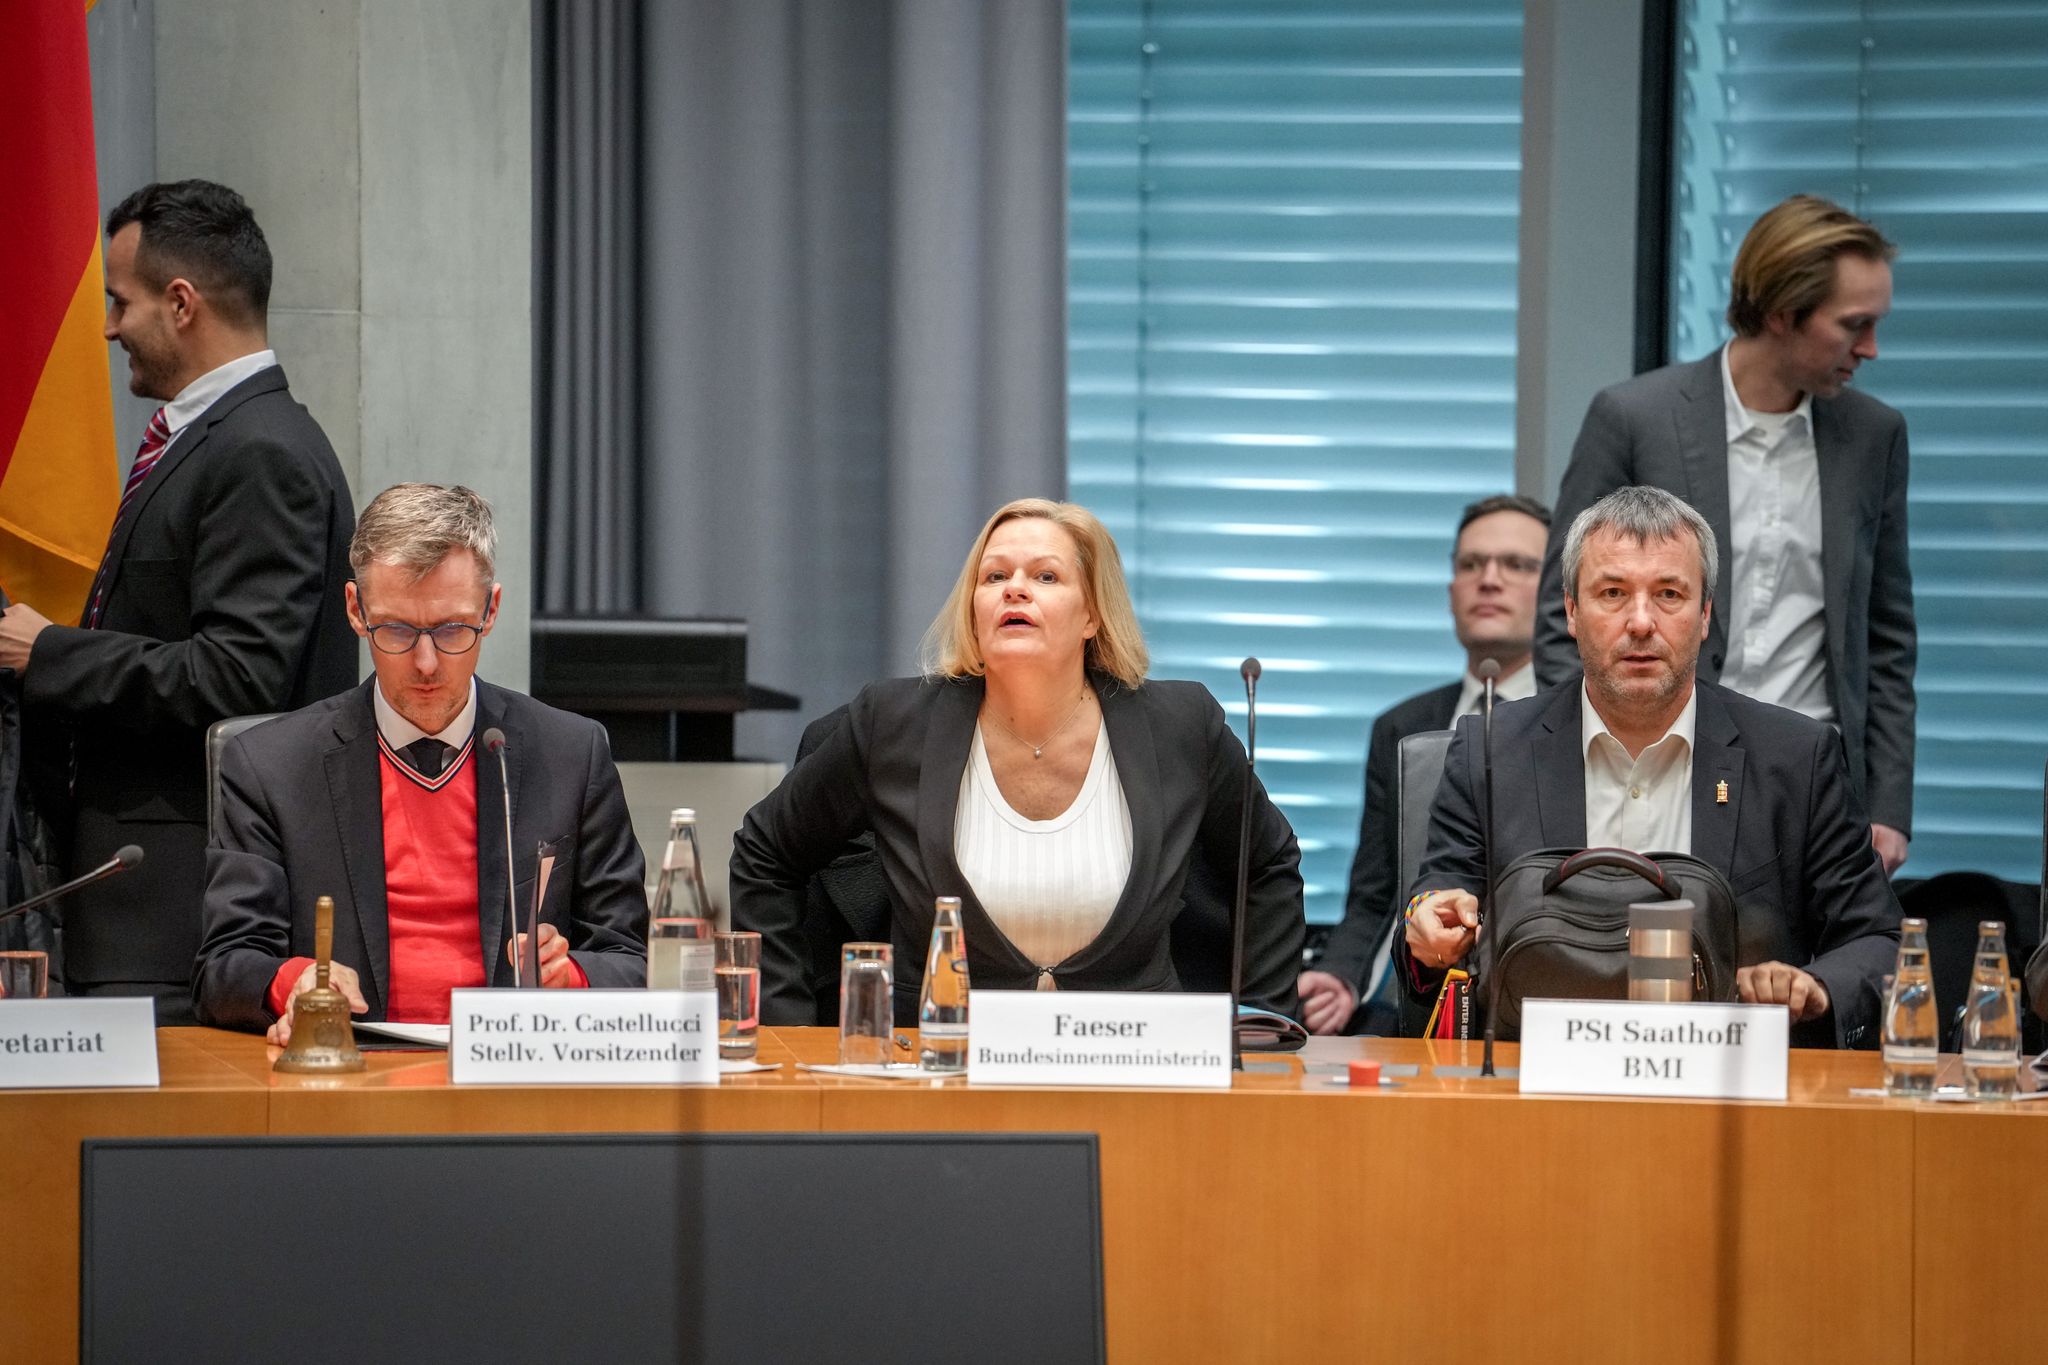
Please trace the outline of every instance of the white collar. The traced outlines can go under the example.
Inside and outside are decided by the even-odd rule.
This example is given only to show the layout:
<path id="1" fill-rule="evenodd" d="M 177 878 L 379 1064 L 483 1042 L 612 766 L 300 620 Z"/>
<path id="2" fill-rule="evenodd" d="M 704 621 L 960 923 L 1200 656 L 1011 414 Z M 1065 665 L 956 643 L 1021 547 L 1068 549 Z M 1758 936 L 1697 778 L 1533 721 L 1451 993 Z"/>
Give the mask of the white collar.
<path id="1" fill-rule="evenodd" d="M 476 678 L 471 676 L 468 701 L 454 719 L 443 731 L 431 736 L 401 715 L 383 695 L 380 681 L 373 680 L 372 688 L 373 710 L 380 734 L 392 749 L 401 750 L 423 738 L 435 737 L 458 751 L 469 740 L 475 725 L 478 692 Z"/>
<path id="2" fill-rule="evenodd" d="M 1729 357 L 1732 346 L 1731 342 L 1720 350 L 1719 365 L 1724 391 L 1724 412 L 1726 441 L 1733 443 L 1759 424 L 1742 402 L 1733 383 Z M 1802 393 L 1799 403 L 1787 414 L 1768 414 L 1788 419 L 1799 418 L 1810 431 L 1812 424 L 1811 412 L 1812 398 L 1811 393 Z"/>
<path id="3" fill-rule="evenodd" d="M 1698 686 L 1695 680 L 1683 709 L 1662 737 L 1645 747 L 1644 752 L 1677 735 L 1689 752 L 1695 747 Z M 1620 742 L 1612 733 L 1591 700 L 1587 685 L 1582 677 L 1582 754 L 1590 756 L 1595 740 L 1602 735 L 1610 736 L 1618 746 Z"/>
<path id="4" fill-rule="evenodd" d="M 1523 699 L 1535 695 L 1536 687 L 1532 661 L 1496 679 L 1495 688 L 1496 702 L 1503 702 Z M 1455 715 L 1462 715 L 1477 709 L 1483 704 L 1484 684 L 1468 671 L 1462 680 Z"/>
<path id="5" fill-rule="evenodd" d="M 169 434 L 174 437 L 230 390 L 254 375 L 278 364 L 274 351 L 265 349 L 227 362 L 191 381 L 163 409 Z"/>

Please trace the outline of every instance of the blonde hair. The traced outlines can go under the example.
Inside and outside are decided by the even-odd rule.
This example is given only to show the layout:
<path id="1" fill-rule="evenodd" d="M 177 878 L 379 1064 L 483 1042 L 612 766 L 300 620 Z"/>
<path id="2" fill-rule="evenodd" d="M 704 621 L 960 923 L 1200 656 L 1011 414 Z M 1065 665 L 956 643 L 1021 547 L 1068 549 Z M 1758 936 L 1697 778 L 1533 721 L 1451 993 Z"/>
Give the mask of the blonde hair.
<path id="1" fill-rule="evenodd" d="M 372 562 L 407 570 L 415 582 L 434 571 L 449 554 L 463 548 L 473 553 L 483 586 L 494 582 L 495 530 L 491 507 L 482 496 L 465 487 L 402 482 L 378 494 L 362 511 L 349 547 L 350 566 L 358 581 Z"/>
<path id="2" fill-rule="evenodd" d="M 1871 224 L 1825 199 L 1804 194 L 1792 196 L 1763 214 L 1749 229 L 1733 263 L 1726 321 L 1739 337 L 1760 336 L 1770 316 L 1788 312 L 1799 326 L 1830 297 L 1835 287 L 1837 258 L 1848 253 L 1886 264 L 1896 256 L 1898 248 Z"/>
<path id="3" fill-rule="evenodd" d="M 1148 653 L 1130 598 L 1115 541 L 1096 515 L 1079 505 L 1029 497 L 1013 501 L 998 509 L 982 528 L 945 603 L 926 632 L 920 653 L 926 676 L 958 678 L 984 675 L 986 666 L 976 637 L 973 600 L 983 556 L 994 531 L 1008 521 L 1026 517 L 1042 518 L 1065 530 L 1075 544 L 1084 599 L 1097 624 L 1097 634 L 1085 643 L 1085 664 L 1089 669 L 1105 673 L 1133 689 L 1143 684 L 1149 665 Z"/>

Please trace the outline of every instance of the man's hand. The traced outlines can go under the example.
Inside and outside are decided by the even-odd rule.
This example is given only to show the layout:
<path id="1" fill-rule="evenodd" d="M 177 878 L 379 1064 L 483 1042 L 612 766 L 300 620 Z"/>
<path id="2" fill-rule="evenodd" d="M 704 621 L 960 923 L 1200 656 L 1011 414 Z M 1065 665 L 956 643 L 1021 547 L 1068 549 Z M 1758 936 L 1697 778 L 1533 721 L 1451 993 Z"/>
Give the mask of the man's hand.
<path id="1" fill-rule="evenodd" d="M 538 958 L 540 970 L 540 983 L 543 988 L 571 988 L 578 982 L 569 957 L 568 941 L 552 924 L 541 924 L 539 932 Z M 524 946 L 527 934 L 515 935 L 516 941 L 507 944 L 508 962 L 516 962 L 515 954 Z"/>
<path id="2" fill-rule="evenodd" d="M 10 669 L 21 674 L 26 674 L 30 654 L 36 637 L 52 623 L 31 607 L 17 603 L 0 612 L 0 669 Z"/>
<path id="3" fill-rule="evenodd" d="M 1413 957 L 1420 966 L 1432 969 L 1447 968 L 1462 960 L 1476 942 L 1479 910 L 1477 897 L 1463 890 L 1444 890 L 1429 893 L 1417 905 L 1406 923 L 1405 940 Z"/>
<path id="4" fill-rule="evenodd" d="M 1737 970 L 1737 982 L 1740 1000 L 1745 1003 L 1786 1005 L 1795 1023 L 1822 1017 L 1831 1007 L 1829 996 L 1820 982 L 1809 973 L 1781 962 L 1772 961 Z"/>
<path id="5" fill-rule="evenodd" d="M 1299 977 L 1298 988 L 1304 1024 L 1313 1033 L 1327 1036 L 1341 1033 L 1358 1005 L 1357 995 L 1349 983 L 1330 973 L 1312 970 L 1303 972 Z"/>
<path id="6" fill-rule="evenodd" d="M 303 994 L 314 987 L 317 977 L 317 964 L 308 964 L 294 984 L 288 998 L 285 1013 L 267 1030 L 266 1041 L 271 1045 L 281 1047 L 287 1045 L 291 1037 L 296 1001 Z M 351 1014 L 367 1013 L 368 1006 L 361 993 L 359 976 L 353 968 L 335 961 L 330 968 L 330 985 L 341 992 L 349 1002 Z"/>
<path id="7" fill-rule="evenodd" d="M 1871 827 L 1871 840 L 1881 860 L 1884 870 L 1889 877 L 1905 862 L 1908 855 L 1908 837 L 1899 830 L 1883 824 L 1873 823 Z"/>

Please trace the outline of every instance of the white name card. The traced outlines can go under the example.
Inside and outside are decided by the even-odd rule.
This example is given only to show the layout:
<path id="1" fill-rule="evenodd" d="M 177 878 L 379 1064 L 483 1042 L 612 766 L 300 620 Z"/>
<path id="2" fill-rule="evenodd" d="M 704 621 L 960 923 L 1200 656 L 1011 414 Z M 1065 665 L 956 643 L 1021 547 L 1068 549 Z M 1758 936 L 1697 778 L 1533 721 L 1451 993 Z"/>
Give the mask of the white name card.
<path id="1" fill-rule="evenodd" d="M 159 1084 L 154 1001 L 145 997 L 0 1000 L 0 1089 L 53 1088 L 152 1087 Z"/>
<path id="2" fill-rule="evenodd" d="M 971 995 L 968 1073 L 969 1083 L 1192 1087 L 1229 1088 L 1231 1003 L 1228 995 L 976 990 Z"/>
<path id="3" fill-rule="evenodd" d="M 1522 1093 L 1615 1095 L 1784 1100 L 1787 1094 L 1789 1012 L 1780 1005 L 1530 1000 L 1524 1002 L 1519 1082 Z"/>
<path id="4" fill-rule="evenodd" d="M 453 1084 L 645 1084 L 716 1083 L 719 1077 L 715 993 L 656 990 L 524 990 L 462 989 L 451 992 L 450 1079 Z"/>

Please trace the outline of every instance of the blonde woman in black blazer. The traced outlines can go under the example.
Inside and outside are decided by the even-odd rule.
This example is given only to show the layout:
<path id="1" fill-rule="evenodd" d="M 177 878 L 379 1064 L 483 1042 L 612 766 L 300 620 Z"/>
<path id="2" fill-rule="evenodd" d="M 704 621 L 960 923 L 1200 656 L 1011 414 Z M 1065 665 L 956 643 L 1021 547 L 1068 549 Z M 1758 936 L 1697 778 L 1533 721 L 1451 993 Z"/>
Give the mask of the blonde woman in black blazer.
<path id="1" fill-rule="evenodd" d="M 890 897 L 899 1019 L 913 1013 L 937 896 L 961 898 L 974 984 L 1004 989 L 1175 990 L 1182 987 L 1169 952 L 1169 928 L 1181 911 L 1191 857 L 1199 855 L 1218 872 L 1234 872 L 1246 758 L 1215 700 L 1199 683 L 1146 681 L 1147 658 L 1113 539 L 1093 515 L 1077 505 L 1028 498 L 1003 506 L 984 526 L 926 640 L 926 675 L 872 684 L 850 704 L 844 721 L 749 813 L 735 839 L 730 874 L 734 923 L 763 934 L 763 1018 L 768 1024 L 812 1023 L 816 1011 L 804 969 L 804 888 L 858 834 L 871 829 Z M 1038 963 L 1017 947 L 984 908 L 954 855 L 956 808 L 977 730 L 1002 798 L 1026 819 L 1049 820 L 1066 811 L 1080 794 L 1103 729 L 1131 827 L 1131 865 L 1113 909 L 1091 940 L 1055 963 Z M 1254 779 L 1244 984 L 1244 1002 L 1292 1014 L 1304 929 L 1298 847 L 1290 826 Z"/>

